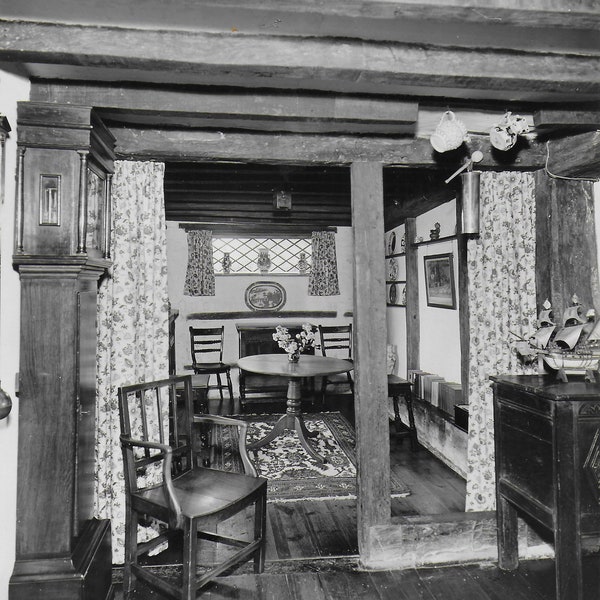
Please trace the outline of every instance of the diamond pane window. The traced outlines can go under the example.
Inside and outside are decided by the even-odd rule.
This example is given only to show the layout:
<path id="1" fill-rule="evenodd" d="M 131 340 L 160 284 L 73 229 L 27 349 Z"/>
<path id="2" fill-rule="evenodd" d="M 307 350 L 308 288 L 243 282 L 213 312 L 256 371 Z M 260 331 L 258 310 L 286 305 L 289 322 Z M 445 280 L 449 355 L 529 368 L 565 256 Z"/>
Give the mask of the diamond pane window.
<path id="1" fill-rule="evenodd" d="M 213 260 L 215 273 L 222 273 L 227 272 L 224 263 L 225 254 L 229 254 L 229 272 L 241 274 L 257 273 L 261 272 L 257 264 L 260 249 L 267 248 L 270 261 L 268 273 L 279 274 L 293 274 L 306 273 L 311 257 L 311 238 L 269 238 L 249 237 L 243 238 L 219 237 L 213 236 Z M 304 261 L 301 260 L 304 254 Z"/>

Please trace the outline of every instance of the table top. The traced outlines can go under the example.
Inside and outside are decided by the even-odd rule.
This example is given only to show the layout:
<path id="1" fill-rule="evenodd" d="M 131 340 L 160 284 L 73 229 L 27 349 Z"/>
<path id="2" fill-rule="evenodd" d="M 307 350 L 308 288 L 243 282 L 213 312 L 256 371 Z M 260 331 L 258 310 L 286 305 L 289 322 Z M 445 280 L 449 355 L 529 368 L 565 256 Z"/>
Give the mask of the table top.
<path id="1" fill-rule="evenodd" d="M 349 371 L 353 369 L 352 363 L 338 358 L 302 354 L 298 363 L 289 362 L 287 354 L 280 354 L 263 354 L 244 357 L 238 360 L 238 366 L 243 370 L 260 374 L 286 376 L 292 378 L 310 377 L 335 374 Z"/>

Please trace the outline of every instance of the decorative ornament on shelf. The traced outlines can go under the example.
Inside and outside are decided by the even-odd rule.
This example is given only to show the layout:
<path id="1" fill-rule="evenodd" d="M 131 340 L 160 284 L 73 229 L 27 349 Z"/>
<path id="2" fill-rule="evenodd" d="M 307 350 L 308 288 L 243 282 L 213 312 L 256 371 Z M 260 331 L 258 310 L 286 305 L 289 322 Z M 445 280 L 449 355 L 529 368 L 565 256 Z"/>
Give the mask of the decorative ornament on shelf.
<path id="1" fill-rule="evenodd" d="M 231 260 L 230 255 L 227 251 L 223 254 L 222 263 L 222 270 L 224 274 L 229 274 L 231 271 Z"/>
<path id="2" fill-rule="evenodd" d="M 272 335 L 273 340 L 277 342 L 279 347 L 283 349 L 288 355 L 289 362 L 298 362 L 300 358 L 301 353 L 310 348 L 314 347 L 315 337 L 315 333 L 310 323 L 303 323 L 301 332 L 292 337 L 288 328 L 280 325 L 276 326 L 276 332 Z"/>
<path id="3" fill-rule="evenodd" d="M 440 236 L 441 227 L 440 223 L 436 222 L 433 229 L 430 230 L 430 239 L 433 240 L 438 240 Z"/>
<path id="4" fill-rule="evenodd" d="M 442 116 L 434 132 L 430 137 L 430 142 L 435 151 L 441 153 L 459 148 L 465 141 L 469 141 L 469 137 L 464 123 L 457 118 L 454 112 L 450 111 L 446 111 Z"/>
<path id="5" fill-rule="evenodd" d="M 269 272 L 271 265 L 271 260 L 269 256 L 269 249 L 265 247 L 260 247 L 257 249 L 258 255 L 256 264 L 261 274 L 265 274 Z"/>
<path id="6" fill-rule="evenodd" d="M 519 340 L 515 345 L 515 349 L 525 362 L 533 362 L 537 357 L 539 372 L 543 373 L 543 363 L 552 370 L 557 372 L 557 380 L 568 382 L 567 375 L 584 375 L 585 380 L 593 383 L 600 364 L 600 321 L 596 320 L 595 309 L 590 309 L 582 316 L 582 307 L 576 294 L 571 299 L 572 305 L 564 310 L 560 325 L 554 322 L 551 303 L 547 299 L 543 304 L 537 320 L 537 329 L 526 339 L 514 334 Z"/>
<path id="7" fill-rule="evenodd" d="M 506 112 L 498 124 L 491 128 L 490 133 L 490 141 L 493 147 L 502 151 L 506 151 L 512 148 L 516 143 L 518 136 L 523 134 L 529 132 L 529 126 L 525 118 L 519 115 L 514 115 L 510 112 Z"/>
<path id="8" fill-rule="evenodd" d="M 308 263 L 306 259 L 306 255 L 304 252 L 300 252 L 297 267 L 300 274 L 304 274 L 308 273 L 310 269 L 310 265 Z"/>

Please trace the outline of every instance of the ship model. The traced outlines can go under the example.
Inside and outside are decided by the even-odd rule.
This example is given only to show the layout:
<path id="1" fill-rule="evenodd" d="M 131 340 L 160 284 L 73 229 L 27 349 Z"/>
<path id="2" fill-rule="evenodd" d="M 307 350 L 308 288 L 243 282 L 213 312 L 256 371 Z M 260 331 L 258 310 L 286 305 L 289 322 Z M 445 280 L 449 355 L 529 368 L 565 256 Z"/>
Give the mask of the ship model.
<path id="1" fill-rule="evenodd" d="M 537 358 L 540 373 L 544 372 L 544 364 L 552 370 L 557 372 L 557 380 L 568 382 L 568 375 L 583 375 L 586 381 L 595 382 L 595 374 L 598 370 L 600 362 L 600 321 L 597 321 L 594 309 L 590 309 L 583 315 L 583 309 L 576 295 L 573 295 L 571 306 L 566 308 L 559 323 L 554 321 L 550 302 L 546 299 L 538 316 L 536 330 L 527 340 L 520 338 L 515 347 L 519 355 L 527 362 L 531 362 Z"/>

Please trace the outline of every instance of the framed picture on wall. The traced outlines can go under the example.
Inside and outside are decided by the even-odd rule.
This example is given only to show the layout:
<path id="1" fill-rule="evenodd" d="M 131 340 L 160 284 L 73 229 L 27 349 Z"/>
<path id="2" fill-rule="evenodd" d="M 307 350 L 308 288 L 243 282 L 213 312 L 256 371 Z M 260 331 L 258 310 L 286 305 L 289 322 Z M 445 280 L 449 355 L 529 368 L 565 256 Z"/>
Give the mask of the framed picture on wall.
<path id="1" fill-rule="evenodd" d="M 456 309 L 456 300 L 453 267 L 453 253 L 424 256 L 425 283 L 427 302 L 428 306 L 452 309 Z"/>

